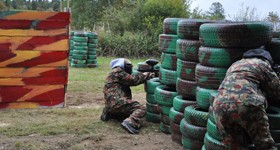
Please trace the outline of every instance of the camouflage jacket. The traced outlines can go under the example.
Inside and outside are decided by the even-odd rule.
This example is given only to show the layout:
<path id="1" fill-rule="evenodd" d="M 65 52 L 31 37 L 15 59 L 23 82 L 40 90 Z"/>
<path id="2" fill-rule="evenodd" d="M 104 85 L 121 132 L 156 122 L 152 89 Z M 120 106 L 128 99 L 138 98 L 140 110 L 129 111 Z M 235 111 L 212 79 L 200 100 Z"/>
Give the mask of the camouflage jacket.
<path id="1" fill-rule="evenodd" d="M 112 101 L 109 103 L 116 103 L 122 99 L 124 98 L 129 100 L 130 99 L 131 101 L 132 96 L 130 86 L 135 86 L 145 82 L 146 81 L 145 77 L 142 73 L 132 74 L 131 75 L 127 73 L 122 69 L 119 67 L 115 67 L 117 68 L 112 69 L 105 81 L 105 84 L 103 89 L 104 97 L 106 101 Z"/>
<path id="2" fill-rule="evenodd" d="M 231 65 L 231 66 L 227 71 L 226 76 L 219 88 L 219 92 L 214 101 L 214 106 L 221 103 L 227 103 L 229 102 L 240 103 L 243 105 L 249 105 L 262 106 L 267 107 L 267 101 L 275 101 L 280 102 L 280 82 L 278 77 L 271 67 L 268 61 L 265 61 L 261 59 L 255 58 L 249 59 L 243 59 L 238 61 Z"/>

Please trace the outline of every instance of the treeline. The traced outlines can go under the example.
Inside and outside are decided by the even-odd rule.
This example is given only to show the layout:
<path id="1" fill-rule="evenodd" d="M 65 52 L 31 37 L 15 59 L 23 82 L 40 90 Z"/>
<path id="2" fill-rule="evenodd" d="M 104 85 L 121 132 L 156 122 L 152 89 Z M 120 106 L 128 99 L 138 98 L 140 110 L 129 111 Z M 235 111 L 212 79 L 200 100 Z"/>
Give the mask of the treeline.
<path id="1" fill-rule="evenodd" d="M 0 10 L 28 10 L 45 11 L 60 11 L 60 0 L 50 0 L 52 1 L 46 0 L 0 0 Z"/>

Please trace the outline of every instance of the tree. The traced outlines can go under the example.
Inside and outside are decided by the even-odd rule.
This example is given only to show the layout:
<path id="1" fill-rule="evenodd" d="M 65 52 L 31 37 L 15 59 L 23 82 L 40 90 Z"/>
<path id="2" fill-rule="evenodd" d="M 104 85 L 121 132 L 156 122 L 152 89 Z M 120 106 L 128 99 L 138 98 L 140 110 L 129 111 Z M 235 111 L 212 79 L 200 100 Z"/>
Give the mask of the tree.
<path id="1" fill-rule="evenodd" d="M 12 5 L 12 4 L 11 0 L 5 0 L 5 5 L 8 10 L 9 10 Z"/>
<path id="2" fill-rule="evenodd" d="M 52 10 L 55 11 L 60 11 L 60 4 L 59 0 L 52 0 L 51 4 L 52 6 Z"/>
<path id="3" fill-rule="evenodd" d="M 243 2 L 241 5 L 241 8 L 239 9 L 237 14 L 233 16 L 233 19 L 231 20 L 236 21 L 258 21 L 261 19 L 259 18 L 261 15 L 261 13 L 258 13 L 257 9 L 254 7 L 255 8 L 251 8 L 248 6 L 244 7 Z"/>
<path id="4" fill-rule="evenodd" d="M 265 20 L 271 22 L 273 25 L 274 32 L 275 31 L 279 28 L 280 20 L 279 16 L 277 12 L 269 12 L 269 13 Z"/>
<path id="5" fill-rule="evenodd" d="M 208 17 L 206 16 L 205 15 L 202 11 L 203 10 L 199 9 L 199 7 L 195 7 L 197 8 L 194 8 L 191 14 L 191 18 L 198 19 L 202 19 Z"/>
<path id="6" fill-rule="evenodd" d="M 6 10 L 6 7 L 4 3 L 2 2 L 0 2 L 0 12 L 2 10 Z"/>
<path id="7" fill-rule="evenodd" d="M 224 10 L 224 9 L 221 3 L 217 2 L 213 2 L 210 8 L 209 7 L 209 11 L 206 12 L 207 15 L 209 19 L 216 20 L 221 20 L 225 19 Z"/>

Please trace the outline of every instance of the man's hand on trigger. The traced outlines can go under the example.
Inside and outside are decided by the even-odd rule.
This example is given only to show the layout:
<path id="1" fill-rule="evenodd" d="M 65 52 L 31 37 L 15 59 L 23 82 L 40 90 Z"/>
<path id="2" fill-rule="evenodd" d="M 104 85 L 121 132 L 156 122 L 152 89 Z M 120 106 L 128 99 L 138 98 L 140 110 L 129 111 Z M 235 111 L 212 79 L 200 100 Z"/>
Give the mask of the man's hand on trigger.
<path id="1" fill-rule="evenodd" d="M 143 75 L 145 76 L 146 80 L 148 80 L 154 77 L 155 75 L 155 73 L 148 72 L 144 72 Z"/>

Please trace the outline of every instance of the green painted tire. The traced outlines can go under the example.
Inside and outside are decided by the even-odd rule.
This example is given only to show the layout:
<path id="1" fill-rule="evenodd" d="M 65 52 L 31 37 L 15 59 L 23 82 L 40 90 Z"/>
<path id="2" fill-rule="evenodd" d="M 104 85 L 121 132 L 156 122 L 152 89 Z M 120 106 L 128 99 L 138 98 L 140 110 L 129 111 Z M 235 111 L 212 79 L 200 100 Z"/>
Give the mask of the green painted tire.
<path id="1" fill-rule="evenodd" d="M 169 116 L 170 120 L 174 122 L 175 123 L 180 124 L 181 121 L 184 117 L 184 113 L 176 111 L 177 110 L 174 110 L 173 106 L 171 109 L 170 107 Z"/>
<path id="2" fill-rule="evenodd" d="M 200 26 L 200 41 L 203 46 L 214 47 L 259 47 L 267 43 L 271 40 L 272 36 L 272 24 L 267 22 L 247 22 L 241 23 L 235 22 L 237 23 L 207 23 Z"/>
<path id="3" fill-rule="evenodd" d="M 170 121 L 171 122 L 168 115 L 163 115 L 165 114 L 160 113 L 160 122 L 164 123 L 162 124 L 170 125 Z"/>
<path id="4" fill-rule="evenodd" d="M 166 134 L 171 134 L 170 127 L 170 126 L 165 124 L 161 122 L 160 125 L 160 131 Z"/>
<path id="5" fill-rule="evenodd" d="M 177 27 L 178 21 L 182 19 L 183 18 L 165 18 L 163 22 L 163 33 L 166 34 L 177 34 Z"/>
<path id="6" fill-rule="evenodd" d="M 146 101 L 151 104 L 157 104 L 157 102 L 155 98 L 154 94 L 151 94 L 147 93 L 146 96 Z"/>
<path id="7" fill-rule="evenodd" d="M 160 123 L 160 115 L 159 114 L 155 114 L 148 112 L 146 112 L 146 121 L 149 122 L 156 123 Z"/>
<path id="8" fill-rule="evenodd" d="M 276 63 L 280 64 L 280 39 L 273 38 L 271 41 L 272 42 L 270 42 L 265 45 L 265 49 L 270 52 L 271 55 L 273 59 L 274 63 L 278 64 Z"/>
<path id="9" fill-rule="evenodd" d="M 87 60 L 87 55 L 76 54 L 74 55 L 73 53 L 72 58 L 74 59 L 83 60 Z"/>
<path id="10" fill-rule="evenodd" d="M 165 34 L 160 34 L 159 37 L 159 50 L 162 52 L 171 53 L 175 54 L 176 52 L 176 42 L 178 38 L 178 36 L 177 35 Z"/>
<path id="11" fill-rule="evenodd" d="M 200 64 L 196 65 L 195 75 L 196 77 L 196 81 L 201 88 L 214 89 L 218 89 L 224 78 L 226 74 L 226 72 L 228 68 L 222 68 L 214 67 L 204 66 Z"/>
<path id="12" fill-rule="evenodd" d="M 176 95 L 177 97 L 177 94 L 174 88 L 169 87 L 165 85 L 160 85 L 156 87 L 154 95 L 155 99 L 158 105 L 159 104 L 161 106 L 168 106 L 172 107 L 173 104 L 173 100 Z"/>
<path id="13" fill-rule="evenodd" d="M 209 115 L 208 111 L 205 111 L 200 108 L 196 105 L 193 105 L 186 107 L 184 113 L 184 117 L 188 123 L 192 124 L 193 125 L 202 127 L 206 127 L 207 123 L 208 115 Z"/>
<path id="14" fill-rule="evenodd" d="M 88 43 L 93 44 L 98 44 L 98 39 L 94 39 L 90 38 L 88 39 Z"/>
<path id="15" fill-rule="evenodd" d="M 98 34 L 95 32 L 89 32 L 88 31 L 87 36 L 92 39 L 97 39 L 98 38 Z"/>
<path id="16" fill-rule="evenodd" d="M 88 37 L 82 37 L 74 36 L 73 39 L 75 42 L 87 42 L 88 41 Z"/>
<path id="17" fill-rule="evenodd" d="M 87 51 L 88 49 L 88 47 L 86 46 L 74 46 L 74 50 L 76 50 Z"/>
<path id="18" fill-rule="evenodd" d="M 177 35 L 182 39 L 190 39 L 199 40 L 199 28 L 202 24 L 207 23 L 213 22 L 215 21 L 200 19 L 182 19 L 178 22 L 177 31 Z"/>
<path id="19" fill-rule="evenodd" d="M 96 51 L 94 51 L 88 50 L 87 53 L 88 51 L 88 55 L 96 55 Z"/>
<path id="20" fill-rule="evenodd" d="M 215 139 L 219 141 L 222 141 L 222 138 L 217 128 L 215 123 L 214 123 L 209 119 L 208 118 L 207 125 L 207 131 L 209 135 L 210 136 Z"/>
<path id="21" fill-rule="evenodd" d="M 195 81 L 195 71 L 196 65 L 199 63 L 190 61 L 186 61 L 179 59 L 177 59 L 177 75 L 180 79 L 187 80 Z"/>
<path id="22" fill-rule="evenodd" d="M 181 134 L 171 133 L 171 140 L 176 143 L 182 145 L 181 140 L 182 142 L 182 135 Z"/>
<path id="23" fill-rule="evenodd" d="M 214 150 L 223 150 L 227 149 L 225 145 L 220 141 L 217 140 L 213 138 L 207 133 L 205 135 L 204 141 L 205 149 Z"/>
<path id="24" fill-rule="evenodd" d="M 79 37 L 87 37 L 87 34 L 89 33 L 81 31 L 76 31 L 75 33 L 74 31 L 74 36 Z"/>
<path id="25" fill-rule="evenodd" d="M 165 53 L 163 52 L 161 56 L 161 66 L 162 68 L 176 71 L 177 67 L 177 59 L 176 54 Z"/>
<path id="26" fill-rule="evenodd" d="M 95 55 L 88 55 L 88 59 L 96 59 L 98 57 Z"/>
<path id="27" fill-rule="evenodd" d="M 165 69 L 161 67 L 160 69 L 159 80 L 160 78 L 160 83 L 165 85 L 172 86 L 176 86 L 177 75 L 177 71 Z"/>
<path id="28" fill-rule="evenodd" d="M 70 63 L 70 66 L 76 68 L 84 68 L 88 66 L 85 64 L 76 64 Z"/>
<path id="29" fill-rule="evenodd" d="M 210 97 L 212 92 L 217 92 L 217 90 L 202 88 L 198 86 L 197 85 L 196 92 L 196 99 L 198 107 L 199 107 L 204 110 L 208 110 L 207 111 L 209 110 L 210 102 Z"/>
<path id="30" fill-rule="evenodd" d="M 98 44 L 96 44 L 88 43 L 88 47 L 91 48 L 98 48 Z"/>
<path id="31" fill-rule="evenodd" d="M 147 80 L 144 85 L 145 92 L 149 94 L 154 94 L 155 88 L 160 85 L 161 85 L 160 82 L 159 78 L 153 78 L 148 80 Z"/>
<path id="32" fill-rule="evenodd" d="M 168 106 L 158 105 L 158 109 L 160 113 L 166 116 L 169 116 L 169 113 L 172 106 Z"/>
<path id="33" fill-rule="evenodd" d="M 180 127 L 180 122 L 179 124 L 175 123 L 172 121 L 170 121 L 170 125 L 171 133 L 174 134 L 174 133 L 177 134 L 181 134 Z"/>
<path id="34" fill-rule="evenodd" d="M 195 81 L 183 80 L 179 78 L 177 80 L 176 88 L 178 95 L 180 95 L 185 99 L 196 99 L 196 91 L 197 83 Z"/>
<path id="35" fill-rule="evenodd" d="M 186 107 L 192 105 L 194 105 L 198 103 L 194 100 L 189 100 L 183 99 L 181 95 L 177 95 L 179 96 L 174 97 L 173 102 L 173 106 L 174 110 L 184 113 L 185 106 Z"/>
<path id="36" fill-rule="evenodd" d="M 178 39 L 176 43 L 176 54 L 177 58 L 178 58 L 182 60 L 188 61 L 199 62 L 198 55 L 199 47 L 201 46 L 199 41 L 191 40 Z"/>
<path id="37" fill-rule="evenodd" d="M 86 62 L 86 60 L 72 59 L 71 62 L 73 64 L 85 64 Z"/>
<path id="38" fill-rule="evenodd" d="M 87 48 L 88 44 L 87 42 L 77 42 L 73 41 L 73 46 L 86 46 Z"/>
<path id="39" fill-rule="evenodd" d="M 182 136 L 182 143 L 184 150 L 201 150 L 202 146 L 204 143 L 205 142 L 197 140 Z"/>
<path id="40" fill-rule="evenodd" d="M 250 50 L 247 48 L 221 48 L 205 47 L 201 46 L 199 49 L 198 55 L 200 64 L 205 66 L 216 67 L 229 67 L 235 62 L 238 60 L 242 59 L 242 56 L 245 51 Z"/>
<path id="41" fill-rule="evenodd" d="M 151 104 L 147 102 L 146 105 L 146 111 L 151 113 L 158 114 L 160 113 L 158 104 Z"/>
<path id="42" fill-rule="evenodd" d="M 280 107 L 269 106 L 266 111 L 269 121 L 269 126 L 270 130 L 280 130 Z"/>
<path id="43" fill-rule="evenodd" d="M 76 55 L 76 54 L 83 55 L 88 55 L 88 51 L 74 50 L 73 49 L 73 54 Z"/>
<path id="44" fill-rule="evenodd" d="M 73 36 L 74 35 L 74 31 L 70 31 L 70 35 Z"/>
<path id="45" fill-rule="evenodd" d="M 200 141 L 203 141 L 205 134 L 207 131 L 206 127 L 202 127 L 193 125 L 189 123 L 184 119 L 182 119 L 182 121 L 180 123 L 180 130 L 182 134 L 184 137 L 188 137 L 188 138 Z"/>

